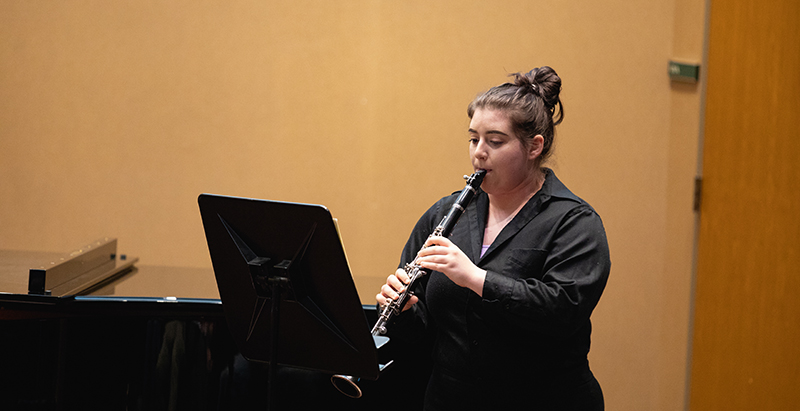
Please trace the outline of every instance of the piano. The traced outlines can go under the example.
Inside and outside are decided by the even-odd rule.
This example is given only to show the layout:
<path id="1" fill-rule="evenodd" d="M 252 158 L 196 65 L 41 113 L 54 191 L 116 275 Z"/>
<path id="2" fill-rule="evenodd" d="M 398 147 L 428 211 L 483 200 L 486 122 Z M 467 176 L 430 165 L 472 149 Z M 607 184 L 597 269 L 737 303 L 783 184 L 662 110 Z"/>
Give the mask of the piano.
<path id="1" fill-rule="evenodd" d="M 239 352 L 228 328 L 220 299 L 215 296 L 194 297 L 182 295 L 180 285 L 214 278 L 211 269 L 146 266 L 136 258 L 116 253 L 116 239 L 104 238 L 68 253 L 54 252 L 0 250 L 0 410 L 263 410 L 267 408 L 267 364 L 245 360 Z M 342 409 L 421 409 L 424 390 L 430 368 L 429 356 L 425 351 L 395 346 L 390 342 L 378 352 L 382 359 L 393 359 L 395 364 L 375 381 L 361 381 L 364 397 L 355 399 L 341 395 L 330 382 L 330 374 L 281 366 L 277 373 L 274 406 L 275 410 Z M 374 323 L 378 315 L 373 305 L 363 305 L 368 322 Z M 164 277 L 178 289 L 164 288 Z M 148 289 L 147 284 L 160 284 Z"/>

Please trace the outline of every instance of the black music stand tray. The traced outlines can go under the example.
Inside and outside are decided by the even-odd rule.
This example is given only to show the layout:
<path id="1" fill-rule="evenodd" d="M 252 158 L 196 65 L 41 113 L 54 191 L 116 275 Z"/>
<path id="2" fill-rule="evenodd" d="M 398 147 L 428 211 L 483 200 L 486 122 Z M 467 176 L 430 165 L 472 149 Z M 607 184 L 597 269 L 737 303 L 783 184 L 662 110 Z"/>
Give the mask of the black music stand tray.
<path id="1" fill-rule="evenodd" d="M 379 370 L 376 342 L 372 336 L 354 284 L 335 223 L 328 209 L 320 205 L 304 204 L 201 194 L 198 201 L 209 250 L 223 308 L 230 330 L 240 352 L 247 360 L 269 363 L 268 406 L 272 408 L 275 396 L 272 390 L 278 365 L 354 376 L 374 380 L 378 378 Z"/>

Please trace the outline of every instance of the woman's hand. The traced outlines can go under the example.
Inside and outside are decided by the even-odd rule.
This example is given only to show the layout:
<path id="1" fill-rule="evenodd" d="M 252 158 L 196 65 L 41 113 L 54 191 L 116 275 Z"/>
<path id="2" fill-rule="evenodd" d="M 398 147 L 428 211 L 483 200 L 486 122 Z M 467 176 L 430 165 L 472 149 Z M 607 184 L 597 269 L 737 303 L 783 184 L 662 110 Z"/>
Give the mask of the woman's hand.
<path id="1" fill-rule="evenodd" d="M 390 300 L 396 300 L 409 282 L 409 278 L 406 272 L 402 269 L 398 268 L 395 274 L 389 276 L 385 284 L 381 288 L 381 292 L 376 295 L 376 300 L 379 305 L 382 306 L 389 304 Z M 405 304 L 402 311 L 409 309 L 412 306 L 419 301 L 417 297 L 412 295 Z"/>
<path id="2" fill-rule="evenodd" d="M 462 287 L 468 288 L 481 296 L 486 275 L 486 271 L 478 267 L 454 244 L 449 239 L 442 237 L 429 237 L 418 255 L 417 264 L 430 270 L 442 272 L 456 284 Z"/>

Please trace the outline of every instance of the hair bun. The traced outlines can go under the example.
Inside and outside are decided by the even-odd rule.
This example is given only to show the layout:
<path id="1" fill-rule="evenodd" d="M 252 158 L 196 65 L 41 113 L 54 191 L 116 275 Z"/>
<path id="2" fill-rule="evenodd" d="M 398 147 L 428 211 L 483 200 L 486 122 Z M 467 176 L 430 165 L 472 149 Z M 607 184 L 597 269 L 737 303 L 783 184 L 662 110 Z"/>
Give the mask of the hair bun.
<path id="1" fill-rule="evenodd" d="M 541 98 L 545 105 L 553 114 L 553 119 L 555 124 L 559 124 L 563 117 L 563 113 L 560 100 L 561 83 L 561 79 L 557 74 L 554 69 L 548 66 L 537 67 L 524 74 L 516 74 L 514 84 L 523 89 L 528 89 Z"/>
<path id="2" fill-rule="evenodd" d="M 551 67 L 547 66 L 541 66 L 543 67 L 533 69 L 524 76 L 531 84 L 536 86 L 537 92 L 543 99 L 547 106 L 552 109 L 559 103 L 560 99 L 561 83 L 561 79 Z"/>

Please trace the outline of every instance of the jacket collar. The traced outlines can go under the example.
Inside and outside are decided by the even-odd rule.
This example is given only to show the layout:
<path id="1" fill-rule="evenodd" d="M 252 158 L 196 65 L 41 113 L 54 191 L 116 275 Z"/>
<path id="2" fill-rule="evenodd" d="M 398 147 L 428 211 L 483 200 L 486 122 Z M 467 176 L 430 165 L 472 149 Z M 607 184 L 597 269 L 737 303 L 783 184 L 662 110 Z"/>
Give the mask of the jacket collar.
<path id="1" fill-rule="evenodd" d="M 517 214 L 502 230 L 482 258 L 480 256 L 489 204 L 489 197 L 484 191 L 479 191 L 474 201 L 467 207 L 471 236 L 471 249 L 474 261 L 479 261 L 489 256 L 496 249 L 515 235 L 543 210 L 548 202 L 555 198 L 575 201 L 579 203 L 584 202 L 569 190 L 556 176 L 550 168 L 544 168 L 545 174 L 545 180 L 542 187 L 525 205 Z"/>

